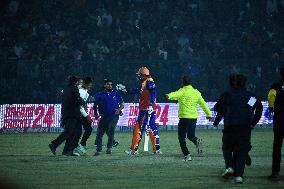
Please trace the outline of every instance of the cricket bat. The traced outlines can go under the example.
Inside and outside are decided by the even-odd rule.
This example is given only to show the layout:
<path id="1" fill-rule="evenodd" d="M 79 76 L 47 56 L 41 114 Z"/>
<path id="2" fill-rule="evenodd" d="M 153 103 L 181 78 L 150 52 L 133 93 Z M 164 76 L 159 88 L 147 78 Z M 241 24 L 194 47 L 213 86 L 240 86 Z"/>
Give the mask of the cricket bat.
<path id="1" fill-rule="evenodd" d="M 148 152 L 149 148 L 148 150 L 149 140 L 150 126 L 150 122 L 151 114 L 148 114 L 148 118 L 147 123 L 145 127 L 145 135 L 144 140 L 145 138 L 144 145 L 144 151 L 147 152 Z"/>

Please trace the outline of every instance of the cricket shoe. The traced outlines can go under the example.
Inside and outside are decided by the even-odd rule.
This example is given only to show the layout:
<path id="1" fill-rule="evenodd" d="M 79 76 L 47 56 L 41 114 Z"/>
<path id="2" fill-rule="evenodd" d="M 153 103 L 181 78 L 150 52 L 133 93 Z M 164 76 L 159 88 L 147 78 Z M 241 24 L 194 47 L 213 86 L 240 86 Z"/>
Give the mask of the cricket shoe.
<path id="1" fill-rule="evenodd" d="M 140 153 L 138 151 L 134 151 L 130 149 L 129 150 L 125 150 L 125 153 L 128 155 L 138 155 Z"/>
<path id="2" fill-rule="evenodd" d="M 223 172 L 222 177 L 225 179 L 229 179 L 232 175 L 233 177 L 234 171 L 230 166 L 229 168 L 225 169 L 224 174 Z"/>
<path id="3" fill-rule="evenodd" d="M 238 176 L 233 179 L 236 181 L 234 182 L 239 184 L 243 183 L 243 178 L 240 176 Z"/>
<path id="4" fill-rule="evenodd" d="M 154 151 L 153 154 L 163 154 L 161 150 L 161 149 Z"/>
<path id="5" fill-rule="evenodd" d="M 198 154 L 202 154 L 203 152 L 203 140 L 200 138 L 197 139 L 197 144 L 196 145 Z"/>
<path id="6" fill-rule="evenodd" d="M 190 154 L 189 154 L 185 156 L 184 157 L 184 161 L 192 161 L 192 158 Z"/>

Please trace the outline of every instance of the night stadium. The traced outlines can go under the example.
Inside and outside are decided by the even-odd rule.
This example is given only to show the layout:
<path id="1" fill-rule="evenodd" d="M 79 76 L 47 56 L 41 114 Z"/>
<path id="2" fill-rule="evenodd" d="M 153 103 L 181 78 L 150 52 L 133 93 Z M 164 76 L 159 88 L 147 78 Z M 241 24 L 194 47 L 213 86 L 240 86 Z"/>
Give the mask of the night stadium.
<path id="1" fill-rule="evenodd" d="M 0 188 L 178 188 L 284 188 L 284 176 L 281 150 L 284 137 L 284 0 L 135 0 L 71 0 L 67 1 L 53 0 L 0 0 L 0 68 L 1 72 L 0 115 Z"/>

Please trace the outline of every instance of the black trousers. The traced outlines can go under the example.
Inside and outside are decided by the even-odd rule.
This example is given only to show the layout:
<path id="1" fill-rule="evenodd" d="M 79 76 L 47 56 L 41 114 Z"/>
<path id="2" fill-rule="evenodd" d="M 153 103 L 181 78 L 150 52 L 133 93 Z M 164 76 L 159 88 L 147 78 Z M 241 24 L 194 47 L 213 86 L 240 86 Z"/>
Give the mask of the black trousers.
<path id="1" fill-rule="evenodd" d="M 107 149 L 108 148 L 112 148 L 114 139 L 114 134 L 115 128 L 117 124 L 118 120 L 118 117 L 114 116 L 116 117 L 101 117 L 101 118 L 98 124 L 98 128 L 97 131 L 95 144 L 97 145 L 96 149 L 98 152 L 102 151 L 102 140 L 104 133 L 106 133 L 108 137 Z"/>
<path id="2" fill-rule="evenodd" d="M 82 146 L 86 146 L 86 143 L 92 132 L 92 127 L 91 122 L 90 124 L 84 116 L 82 119 L 82 123 L 84 130 L 84 132 L 80 143 Z"/>
<path id="3" fill-rule="evenodd" d="M 275 173 L 279 173 L 280 171 L 281 154 L 281 150 L 284 136 L 284 122 L 282 121 L 274 120 L 273 124 L 274 128 L 273 127 L 274 135 L 273 152 L 272 157 L 273 161 L 272 162 L 272 172 Z"/>
<path id="4" fill-rule="evenodd" d="M 251 130 L 249 126 L 234 126 L 235 129 L 231 130 L 223 130 L 223 136 L 222 140 L 223 144 L 222 148 L 223 152 L 223 156 L 225 161 L 225 166 L 226 168 L 231 167 L 235 170 L 235 176 L 243 176 L 244 171 L 245 167 L 245 164 L 247 157 L 249 150 L 250 152 L 251 146 L 250 142 L 251 138 Z M 242 128 L 238 130 L 237 129 L 237 128 Z"/>
<path id="5" fill-rule="evenodd" d="M 72 153 L 74 149 L 78 146 L 78 144 L 82 131 L 80 120 L 75 118 L 66 118 L 68 119 L 64 120 L 64 131 L 54 140 L 53 140 L 51 144 L 56 148 L 65 141 L 65 145 L 63 150 L 63 154 L 70 153 Z"/>
<path id="6" fill-rule="evenodd" d="M 189 151 L 186 145 L 186 140 L 184 139 L 188 138 L 191 141 L 196 145 L 197 143 L 197 139 L 199 139 L 195 136 L 195 132 L 197 119 L 193 119 L 181 118 L 179 119 L 178 128 L 178 136 L 180 147 L 182 151 L 182 152 L 185 156 L 189 154 Z"/>

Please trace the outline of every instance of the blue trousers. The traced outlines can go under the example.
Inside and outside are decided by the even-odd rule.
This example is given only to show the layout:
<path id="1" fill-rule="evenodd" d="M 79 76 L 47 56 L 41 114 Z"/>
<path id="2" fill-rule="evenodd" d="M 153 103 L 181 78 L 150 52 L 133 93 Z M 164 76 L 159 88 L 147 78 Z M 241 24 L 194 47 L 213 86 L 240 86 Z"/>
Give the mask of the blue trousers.
<path id="1" fill-rule="evenodd" d="M 137 119 L 138 125 L 135 126 L 136 127 L 138 126 L 139 128 L 139 132 L 135 131 L 138 129 L 136 128 L 134 128 L 134 136 L 133 136 L 135 140 L 132 141 L 132 149 L 137 150 L 138 150 L 140 141 L 141 141 L 143 134 L 146 130 L 146 126 L 148 122 L 149 117 L 150 118 L 149 123 L 150 129 L 149 129 L 151 141 L 153 146 L 153 150 L 155 151 L 160 149 L 159 136 L 157 127 L 155 121 L 156 117 L 154 112 L 151 114 L 149 116 L 147 111 L 140 111 Z M 139 135 L 140 136 L 135 136 L 135 135 Z M 137 138 L 138 140 L 138 141 L 136 140 Z"/>

